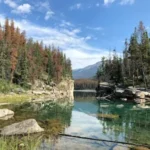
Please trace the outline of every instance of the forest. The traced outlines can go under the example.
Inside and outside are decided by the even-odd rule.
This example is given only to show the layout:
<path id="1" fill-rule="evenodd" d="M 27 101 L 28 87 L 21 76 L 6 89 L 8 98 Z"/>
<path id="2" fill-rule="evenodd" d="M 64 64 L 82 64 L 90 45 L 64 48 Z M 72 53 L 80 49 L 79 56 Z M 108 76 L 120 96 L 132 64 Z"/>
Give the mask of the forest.
<path id="1" fill-rule="evenodd" d="M 96 76 L 99 81 L 103 81 L 112 82 L 116 84 L 117 85 L 121 83 L 123 85 L 133 86 L 133 87 L 137 85 L 141 85 L 147 89 L 149 87 L 150 83 L 150 39 L 148 33 L 148 32 L 144 26 L 142 20 L 139 24 L 139 26 L 135 28 L 129 40 L 125 39 L 125 47 L 123 51 L 122 56 L 118 56 L 117 52 L 115 49 L 107 58 L 103 57 L 101 61 L 102 63 L 99 67 L 97 71 Z"/>
<path id="2" fill-rule="evenodd" d="M 59 82 L 64 78 L 72 78 L 72 72 L 71 63 L 70 59 L 66 58 L 65 54 L 53 45 L 49 46 L 44 45 L 42 41 L 40 42 L 35 40 L 31 38 L 26 38 L 26 34 L 25 31 L 21 31 L 17 26 L 16 28 L 13 20 L 6 19 L 4 26 L 0 25 L 0 80 L 4 80 L 9 82 L 10 83 L 14 83 L 23 87 L 28 87 L 29 83 L 33 84 L 36 79 L 43 80 L 45 80 L 48 84 L 52 81 Z"/>
<path id="3" fill-rule="evenodd" d="M 74 84 L 75 90 L 89 89 L 93 89 L 92 90 L 96 88 L 97 86 L 97 80 L 93 79 L 76 79 Z"/>

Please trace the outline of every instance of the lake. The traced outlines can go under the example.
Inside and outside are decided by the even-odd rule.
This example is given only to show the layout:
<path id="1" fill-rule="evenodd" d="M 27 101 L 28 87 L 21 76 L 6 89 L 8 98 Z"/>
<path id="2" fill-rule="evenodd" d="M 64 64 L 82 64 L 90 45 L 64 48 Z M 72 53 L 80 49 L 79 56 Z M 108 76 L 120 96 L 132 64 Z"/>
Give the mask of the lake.
<path id="1" fill-rule="evenodd" d="M 104 102 L 98 103 L 95 99 L 95 92 L 79 92 L 75 92 L 75 99 L 74 106 L 70 112 L 69 112 L 70 120 L 66 120 L 66 126 L 64 132 L 65 134 L 74 135 L 85 137 L 90 137 L 96 139 L 100 139 L 116 141 L 127 142 L 139 144 L 150 144 L 150 109 L 142 109 L 134 108 L 135 104 L 131 103 L 121 102 Z M 57 140 L 58 141 L 53 143 L 53 149 L 60 149 L 64 150 L 69 149 L 85 149 L 85 150 L 89 149 L 98 150 L 96 149 L 106 150 L 110 150 L 114 148 L 117 144 L 117 143 L 102 142 L 86 140 L 82 139 L 70 138 L 62 137 Z M 116 114 L 120 117 L 116 119 L 107 119 L 99 117 L 98 114 Z M 47 144 L 43 142 L 43 147 L 44 145 L 46 150 Z"/>
<path id="2" fill-rule="evenodd" d="M 150 109 L 143 109 L 135 107 L 135 103 L 119 102 L 107 102 L 109 101 L 102 102 L 98 102 L 95 98 L 95 92 L 90 91 L 86 92 L 79 91 L 74 93 L 75 99 L 74 106 L 64 106 L 51 103 L 53 102 L 31 103 L 25 103 L 22 105 L 16 105 L 11 108 L 15 113 L 15 120 L 22 118 L 26 119 L 31 118 L 35 118 L 39 123 L 41 122 L 48 123 L 45 121 L 50 120 L 55 123 L 50 127 L 51 133 L 47 132 L 49 136 L 52 132 L 55 136 L 55 132 L 60 131 L 65 134 L 73 135 L 77 136 L 114 141 L 127 142 L 139 144 L 146 144 L 150 145 Z M 115 143 L 106 142 L 98 141 L 94 141 L 69 137 L 57 136 L 58 137 L 53 139 L 51 138 L 45 138 L 40 145 L 39 150 L 50 150 L 48 149 L 56 150 L 54 149 L 61 150 L 89 150 L 99 150 L 97 149 L 106 150 L 113 150 L 113 148 L 119 144 Z M 116 118 L 105 118 L 101 115 L 109 115 L 114 115 L 119 116 Z M 61 126 L 57 121 L 58 119 L 61 124 Z"/>

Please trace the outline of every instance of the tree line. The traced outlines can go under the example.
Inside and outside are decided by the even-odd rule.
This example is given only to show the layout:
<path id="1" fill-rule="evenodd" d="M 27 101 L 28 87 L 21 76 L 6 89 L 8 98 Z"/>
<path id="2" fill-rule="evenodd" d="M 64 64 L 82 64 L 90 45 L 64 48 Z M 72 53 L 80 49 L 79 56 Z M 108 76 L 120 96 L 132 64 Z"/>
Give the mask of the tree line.
<path id="1" fill-rule="evenodd" d="M 95 89 L 97 86 L 97 81 L 93 79 L 76 79 L 74 84 L 75 90 L 89 89 Z"/>
<path id="2" fill-rule="evenodd" d="M 105 81 L 112 82 L 116 84 L 121 83 L 124 85 L 133 85 L 133 88 L 135 85 L 139 85 L 143 83 L 146 89 L 149 85 L 150 81 L 150 39 L 148 33 L 148 32 L 144 26 L 142 20 L 139 24 L 139 26 L 135 28 L 129 40 L 125 39 L 125 47 L 123 51 L 122 56 L 118 56 L 116 50 L 113 50 L 113 53 L 108 56 L 107 58 L 103 57 L 101 61 L 102 62 L 97 71 L 96 76 L 99 81 Z"/>
<path id="3" fill-rule="evenodd" d="M 71 78 L 72 76 L 72 72 L 71 63 L 70 59 L 66 58 L 65 54 L 59 50 L 59 49 L 52 45 L 53 46 L 45 46 L 42 41 L 40 42 L 36 41 L 36 43 L 31 37 L 30 39 L 26 38 L 26 34 L 25 31 L 21 32 L 19 28 L 15 28 L 14 21 L 12 20 L 6 19 L 3 28 L 0 24 L 0 79 L 10 81 L 8 82 L 18 84 L 22 86 L 27 86 L 28 83 L 34 83 L 35 79 L 46 80 L 48 83 L 52 81 L 58 82 L 63 78 Z"/>

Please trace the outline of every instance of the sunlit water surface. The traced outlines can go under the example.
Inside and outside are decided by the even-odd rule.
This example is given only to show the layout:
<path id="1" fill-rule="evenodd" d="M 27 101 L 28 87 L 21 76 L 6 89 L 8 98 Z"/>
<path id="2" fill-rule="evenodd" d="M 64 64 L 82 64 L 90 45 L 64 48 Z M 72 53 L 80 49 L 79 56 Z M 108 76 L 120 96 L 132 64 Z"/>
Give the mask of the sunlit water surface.
<path id="1" fill-rule="evenodd" d="M 79 92 L 75 92 L 75 100 L 73 109 L 69 112 L 70 120 L 67 120 L 64 134 L 75 135 L 84 137 L 88 137 L 96 139 L 101 139 L 113 141 L 127 142 L 139 144 L 150 144 L 150 109 L 146 109 L 134 108 L 135 104 L 134 103 L 120 102 L 103 102 L 99 103 L 94 97 L 96 93 L 90 92 Z M 114 148 L 118 143 L 103 142 L 93 141 L 81 139 L 61 137 L 55 142 L 51 146 L 55 149 L 82 149 L 88 150 L 92 149 L 95 150 L 99 149 L 104 150 L 110 150 Z M 98 114 L 108 114 L 119 115 L 119 119 L 106 119 L 98 117 Z M 42 146 L 46 148 L 48 143 L 46 141 Z"/>

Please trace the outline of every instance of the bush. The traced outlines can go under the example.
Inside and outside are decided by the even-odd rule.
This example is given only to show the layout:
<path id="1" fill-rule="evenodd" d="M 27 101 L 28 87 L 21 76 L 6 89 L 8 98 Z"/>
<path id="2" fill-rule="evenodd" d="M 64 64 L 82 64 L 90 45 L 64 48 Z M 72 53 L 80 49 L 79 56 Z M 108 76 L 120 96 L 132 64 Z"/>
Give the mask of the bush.
<path id="1" fill-rule="evenodd" d="M 5 80 L 0 79 L 0 92 L 3 93 L 7 93 L 12 91 L 13 89 L 18 88 L 20 87 L 17 85 L 12 84 Z"/>

